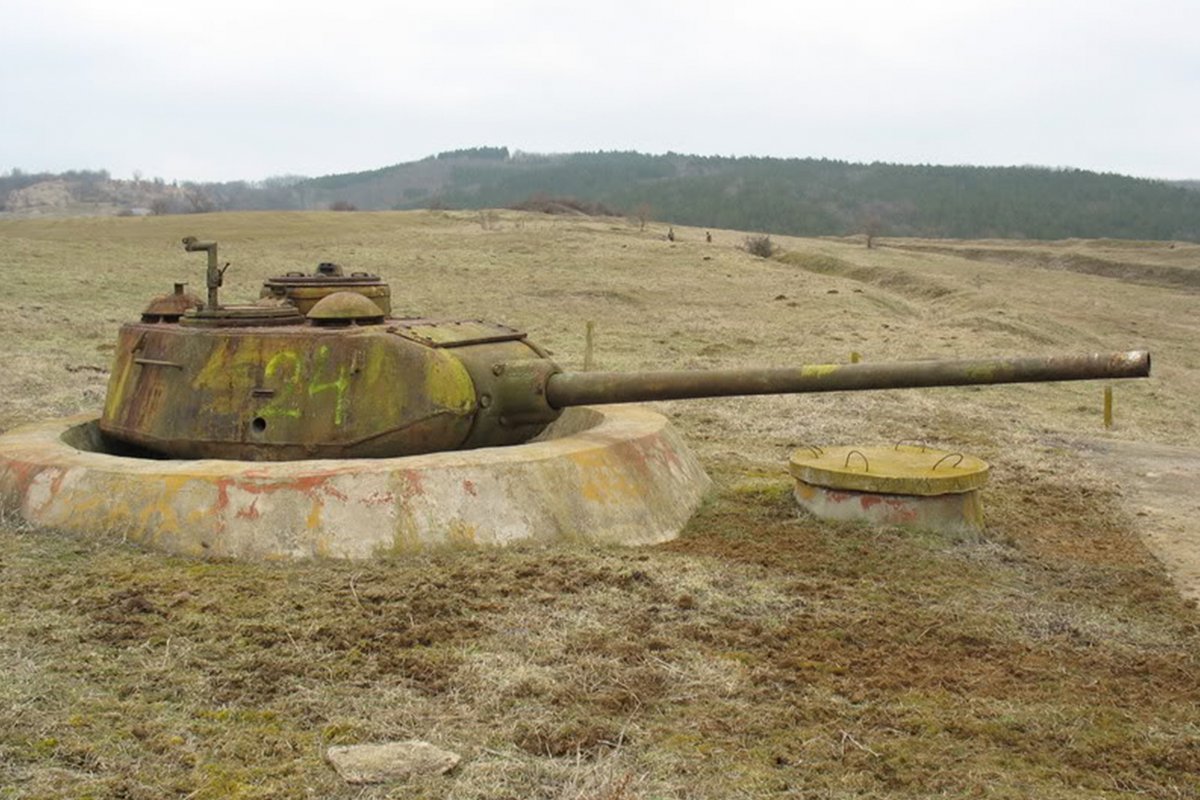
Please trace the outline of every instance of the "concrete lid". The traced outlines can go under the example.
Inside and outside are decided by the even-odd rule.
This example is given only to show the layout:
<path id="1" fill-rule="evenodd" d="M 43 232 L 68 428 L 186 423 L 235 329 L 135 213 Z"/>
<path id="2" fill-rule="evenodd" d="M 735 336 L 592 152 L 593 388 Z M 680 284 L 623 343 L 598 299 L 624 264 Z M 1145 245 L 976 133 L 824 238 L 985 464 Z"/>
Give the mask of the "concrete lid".
<path id="1" fill-rule="evenodd" d="M 988 465 L 979 458 L 961 453 L 932 449 L 917 445 L 898 444 L 893 446 L 847 446 L 828 448 L 807 447 L 793 452 L 788 468 L 793 476 L 806 483 L 830 489 L 893 494 L 929 496 L 973 491 L 987 482 Z"/>

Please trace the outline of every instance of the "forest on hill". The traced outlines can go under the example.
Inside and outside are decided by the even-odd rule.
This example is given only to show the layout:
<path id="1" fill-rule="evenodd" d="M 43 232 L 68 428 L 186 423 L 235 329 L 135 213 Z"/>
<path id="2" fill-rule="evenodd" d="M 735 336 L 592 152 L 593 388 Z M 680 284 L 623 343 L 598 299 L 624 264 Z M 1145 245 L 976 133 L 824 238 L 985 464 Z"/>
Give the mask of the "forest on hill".
<path id="1" fill-rule="evenodd" d="M 273 209 L 473 209 L 511 207 L 587 210 L 688 225 L 798 235 L 837 235 L 866 232 L 876 235 L 966 238 L 1114 238 L 1200 241 L 1200 181 L 1169 182 L 1075 169 L 849 163 L 828 159 L 701 156 L 607 152 L 543 155 L 509 151 L 507 147 L 481 147 L 445 152 L 424 159 L 368 171 L 311 178 L 286 176 L 255 182 L 165 184 L 148 180 L 154 213 Z M 0 177 L 0 198 L 15 186 L 11 177 Z M 22 185 L 44 176 L 21 175 Z M 107 173 L 82 173 L 93 178 Z"/>

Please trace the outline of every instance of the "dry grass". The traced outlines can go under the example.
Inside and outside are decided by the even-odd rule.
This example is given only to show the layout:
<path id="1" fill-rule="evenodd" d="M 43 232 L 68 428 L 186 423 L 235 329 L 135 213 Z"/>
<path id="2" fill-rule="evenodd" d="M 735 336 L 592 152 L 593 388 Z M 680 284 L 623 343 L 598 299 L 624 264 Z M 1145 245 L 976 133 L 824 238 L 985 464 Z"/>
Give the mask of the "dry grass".
<path id="1" fill-rule="evenodd" d="M 1115 484 L 1090 468 L 1070 445 L 1080 435 L 1197 444 L 1195 294 L 1180 282 L 1156 286 L 1153 268 L 1194 269 L 1200 247 L 1100 242 L 974 244 L 1005 257 L 954 253 L 954 242 L 903 242 L 931 253 L 826 240 L 782 240 L 779 260 L 754 259 L 737 249 L 745 234 L 677 229 L 678 242 L 609 221 L 553 220 L 503 211 L 486 231 L 472 214 L 256 214 L 161 218 L 1 222 L 0 358 L 0 426 L 99 405 L 112 327 L 177 278 L 200 278 L 203 263 L 176 244 L 187 233 L 220 240 L 234 296 L 251 297 L 263 276 L 331 259 L 390 278 L 398 310 L 491 317 L 523 326 L 569 367 L 582 361 L 584 319 L 596 319 L 601 369 L 844 360 L 851 349 L 881 359 L 1153 347 L 1158 379 L 1117 387 L 1118 430 L 1101 433 L 1099 387 L 1092 384 L 664 404 L 715 474 L 719 490 L 678 542 L 632 550 L 569 548 L 443 553 L 371 564 L 257 565 L 187 561 L 0 521 L 0 798 L 264 797 L 649 798 L 956 796 L 1031 797 L 1200 797 L 1200 637 L 1195 610 L 1179 598 L 1142 546 Z M 798 442 L 882 442 L 915 436 L 972 450 L 996 464 L 987 535 L 967 539 L 814 523 L 796 516 L 781 465 Z M 326 744 L 422 737 L 466 756 L 453 776 L 405 786 L 345 787 L 320 758 Z M 1045 267 L 1062 252 L 1128 265 L 1125 277 Z"/>

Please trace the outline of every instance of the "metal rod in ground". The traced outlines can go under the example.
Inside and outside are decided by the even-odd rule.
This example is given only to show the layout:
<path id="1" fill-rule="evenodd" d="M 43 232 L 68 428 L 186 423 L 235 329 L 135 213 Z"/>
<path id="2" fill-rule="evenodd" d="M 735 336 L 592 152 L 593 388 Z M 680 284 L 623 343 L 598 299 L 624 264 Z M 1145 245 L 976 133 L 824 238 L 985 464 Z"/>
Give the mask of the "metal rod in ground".
<path id="1" fill-rule="evenodd" d="M 1104 425 L 1107 430 L 1113 428 L 1113 390 L 1111 386 L 1106 386 L 1104 392 Z"/>
<path id="2" fill-rule="evenodd" d="M 595 326 L 594 321 L 590 320 L 586 322 L 585 342 L 585 348 L 583 368 L 584 371 L 591 371 L 594 365 L 593 361 L 594 353 L 594 330 Z"/>

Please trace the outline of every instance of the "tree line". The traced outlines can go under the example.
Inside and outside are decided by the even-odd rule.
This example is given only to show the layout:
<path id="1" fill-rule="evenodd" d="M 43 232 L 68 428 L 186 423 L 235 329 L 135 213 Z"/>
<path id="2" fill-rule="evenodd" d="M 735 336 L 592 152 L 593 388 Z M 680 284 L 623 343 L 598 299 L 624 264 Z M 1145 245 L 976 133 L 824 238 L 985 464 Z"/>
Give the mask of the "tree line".
<path id="1" fill-rule="evenodd" d="M 856 163 L 827 159 L 696 156 L 671 153 L 597 152 L 550 155 L 528 154 L 502 147 L 480 147 L 439 153 L 424 159 L 361 172 L 318 177 L 282 176 L 257 182 L 187 183 L 190 210 L 491 208 L 529 206 L 532 198 L 560 198 L 555 207 L 588 207 L 646 216 L 677 224 L 799 235 L 836 235 L 865 232 L 872 235 L 966 238 L 1119 238 L 1200 241 L 1200 183 L 1160 181 L 1084 170 L 1035 167 L 987 167 Z M 0 178 L 0 199 L 9 183 L 27 185 L 31 176 Z M 92 179 L 108 173 L 81 173 Z"/>
<path id="2" fill-rule="evenodd" d="M 515 153 L 505 158 L 461 152 L 350 176 L 331 176 L 297 184 L 296 190 L 308 189 L 323 201 L 343 200 L 361 208 L 425 208 L 474 209 L 518 206 L 534 197 L 557 197 L 624 211 L 649 207 L 657 219 L 673 223 L 798 235 L 835 235 L 868 231 L 876 235 L 966 238 L 1112 238 L 1200 240 L 1200 193 L 1188 185 L 1084 170 L 1035 167 L 990 167 L 851 163 L 837 160 L 640 154 L 635 152 L 601 152 L 543 156 Z"/>

